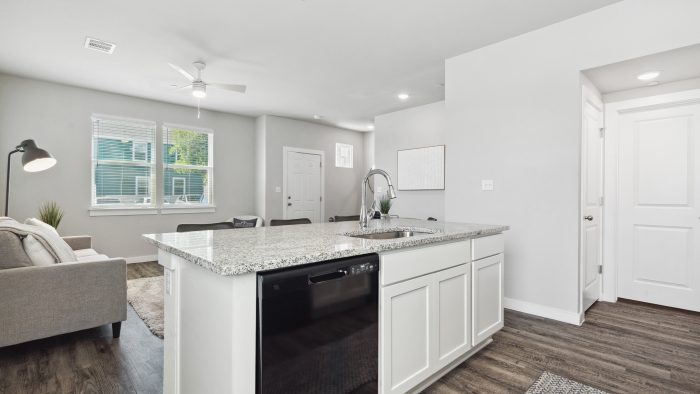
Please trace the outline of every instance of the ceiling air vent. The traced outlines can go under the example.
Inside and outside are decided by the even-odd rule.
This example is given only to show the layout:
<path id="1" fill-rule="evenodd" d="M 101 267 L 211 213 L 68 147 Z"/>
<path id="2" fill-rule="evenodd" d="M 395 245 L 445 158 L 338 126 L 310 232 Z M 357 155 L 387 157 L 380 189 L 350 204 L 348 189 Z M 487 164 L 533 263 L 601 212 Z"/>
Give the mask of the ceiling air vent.
<path id="1" fill-rule="evenodd" d="M 90 37 L 86 37 L 85 48 L 91 49 L 97 51 L 109 54 L 113 53 L 117 45 L 105 41 Z"/>

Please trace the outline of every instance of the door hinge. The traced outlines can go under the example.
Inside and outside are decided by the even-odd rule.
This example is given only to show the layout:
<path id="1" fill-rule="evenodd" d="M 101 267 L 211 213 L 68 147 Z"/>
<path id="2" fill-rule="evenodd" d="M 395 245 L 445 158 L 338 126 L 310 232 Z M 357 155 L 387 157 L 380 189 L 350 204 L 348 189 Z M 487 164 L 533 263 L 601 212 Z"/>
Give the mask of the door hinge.
<path id="1" fill-rule="evenodd" d="M 602 274 L 603 272 L 603 267 L 604 266 L 600 265 L 599 264 L 598 269 L 599 274 Z"/>
<path id="2" fill-rule="evenodd" d="M 320 168 L 322 168 L 322 162 L 318 163 L 320 164 Z"/>
<path id="3" fill-rule="evenodd" d="M 599 205 L 602 206 L 604 205 L 604 197 L 602 196 L 600 197 L 599 198 Z"/>
<path id="4" fill-rule="evenodd" d="M 320 201 L 322 202 L 323 201 L 323 197 L 321 195 L 320 197 Z"/>
<path id="5" fill-rule="evenodd" d="M 605 128 L 603 127 L 601 128 L 599 128 L 600 138 L 604 138 L 605 136 Z"/>

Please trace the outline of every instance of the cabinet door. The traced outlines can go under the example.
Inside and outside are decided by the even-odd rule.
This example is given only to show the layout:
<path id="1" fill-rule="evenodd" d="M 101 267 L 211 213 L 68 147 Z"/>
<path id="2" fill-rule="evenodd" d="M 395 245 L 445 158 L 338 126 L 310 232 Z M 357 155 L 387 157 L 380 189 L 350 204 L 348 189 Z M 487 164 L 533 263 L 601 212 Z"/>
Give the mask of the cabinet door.
<path id="1" fill-rule="evenodd" d="M 380 384 L 383 393 L 403 393 L 428 377 L 432 373 L 431 364 L 431 343 L 434 329 L 431 322 L 432 282 L 432 277 L 428 275 L 381 288 L 380 339 L 380 367 L 379 376 Z"/>
<path id="2" fill-rule="evenodd" d="M 468 263 L 460 266 L 438 272 L 433 275 L 434 290 L 436 294 L 434 307 L 437 333 L 435 340 L 434 350 L 435 370 L 440 369 L 461 356 L 471 348 L 471 308 L 470 301 L 471 277 Z"/>
<path id="3" fill-rule="evenodd" d="M 483 341 L 502 328 L 504 324 L 503 305 L 503 289 L 504 275 L 503 271 L 504 259 L 503 253 L 493 256 L 472 262 L 472 276 L 473 280 L 472 293 L 472 320 L 473 324 L 472 333 L 473 337 L 472 344 L 476 345 Z"/>

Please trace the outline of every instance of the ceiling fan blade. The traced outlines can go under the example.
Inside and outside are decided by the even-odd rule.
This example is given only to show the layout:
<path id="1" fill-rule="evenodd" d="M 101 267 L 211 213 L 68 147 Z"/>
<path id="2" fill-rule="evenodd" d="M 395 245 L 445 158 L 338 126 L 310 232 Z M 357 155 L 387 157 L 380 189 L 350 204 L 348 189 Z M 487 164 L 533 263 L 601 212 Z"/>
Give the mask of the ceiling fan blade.
<path id="1" fill-rule="evenodd" d="M 181 86 L 176 87 L 175 90 L 177 91 L 186 90 L 184 89 L 189 89 L 194 85 L 190 84 L 189 85 Z"/>
<path id="2" fill-rule="evenodd" d="M 193 81 L 195 80 L 194 76 L 193 76 L 185 70 L 182 68 L 178 66 L 171 63 L 168 63 L 169 66 L 180 73 L 181 74 L 187 79 L 192 82 Z"/>
<path id="3" fill-rule="evenodd" d="M 247 89 L 246 85 L 227 84 L 217 83 L 208 83 L 207 86 L 211 86 L 213 87 L 240 93 L 245 93 Z"/>

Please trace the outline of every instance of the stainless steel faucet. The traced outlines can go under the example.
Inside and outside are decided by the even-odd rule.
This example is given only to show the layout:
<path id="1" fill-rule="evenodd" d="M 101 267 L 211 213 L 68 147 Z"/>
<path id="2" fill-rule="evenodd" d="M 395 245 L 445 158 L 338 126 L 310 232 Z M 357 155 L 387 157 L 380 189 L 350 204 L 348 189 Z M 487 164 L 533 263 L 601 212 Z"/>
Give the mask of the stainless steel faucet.
<path id="1" fill-rule="evenodd" d="M 388 186 L 388 196 L 392 199 L 396 198 L 396 194 L 392 182 L 390 175 L 386 171 L 379 169 L 371 169 L 365 177 L 362 183 L 361 209 L 360 210 L 360 228 L 366 228 L 371 217 L 373 217 L 375 210 L 375 203 L 373 197 L 373 203 L 371 209 L 367 211 L 366 202 L 366 189 L 370 178 L 374 175 L 382 175 L 386 179 Z"/>

